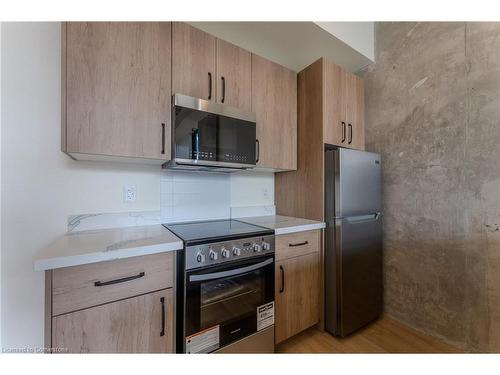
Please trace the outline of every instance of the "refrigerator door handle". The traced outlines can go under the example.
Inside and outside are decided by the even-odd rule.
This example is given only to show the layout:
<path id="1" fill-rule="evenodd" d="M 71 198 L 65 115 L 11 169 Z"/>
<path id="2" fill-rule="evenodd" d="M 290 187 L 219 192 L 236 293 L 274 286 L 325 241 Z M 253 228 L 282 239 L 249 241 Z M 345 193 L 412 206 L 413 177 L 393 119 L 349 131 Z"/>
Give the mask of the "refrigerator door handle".
<path id="1" fill-rule="evenodd" d="M 362 222 L 373 221 L 377 220 L 382 216 L 382 212 L 377 212 L 373 214 L 372 214 L 356 216 L 352 217 L 347 217 L 344 219 L 348 222 L 353 224 Z"/>

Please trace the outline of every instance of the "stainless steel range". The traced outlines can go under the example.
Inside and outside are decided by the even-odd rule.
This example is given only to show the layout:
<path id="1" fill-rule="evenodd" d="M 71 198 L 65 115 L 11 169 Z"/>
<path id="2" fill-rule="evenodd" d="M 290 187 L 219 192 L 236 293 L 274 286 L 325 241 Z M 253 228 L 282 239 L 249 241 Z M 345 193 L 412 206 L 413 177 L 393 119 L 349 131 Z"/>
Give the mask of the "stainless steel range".
<path id="1" fill-rule="evenodd" d="M 232 352 L 237 353 L 269 353 L 274 351 L 274 264 L 275 242 L 273 230 L 235 220 L 220 220 L 166 225 L 164 226 L 184 241 L 184 253 L 177 257 L 177 323 L 176 346 L 177 352 L 186 353 Z"/>

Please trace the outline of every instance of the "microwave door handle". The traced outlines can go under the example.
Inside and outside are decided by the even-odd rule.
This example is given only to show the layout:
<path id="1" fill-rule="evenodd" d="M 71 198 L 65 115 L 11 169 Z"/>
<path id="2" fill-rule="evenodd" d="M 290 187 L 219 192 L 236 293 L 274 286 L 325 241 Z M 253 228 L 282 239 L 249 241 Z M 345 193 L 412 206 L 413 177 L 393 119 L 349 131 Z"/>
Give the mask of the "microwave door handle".
<path id="1" fill-rule="evenodd" d="M 233 276 L 253 271 L 264 267 L 274 262 L 275 261 L 271 258 L 257 264 L 236 269 L 232 270 L 196 275 L 191 275 L 188 280 L 191 282 L 204 281 L 222 278 Z"/>

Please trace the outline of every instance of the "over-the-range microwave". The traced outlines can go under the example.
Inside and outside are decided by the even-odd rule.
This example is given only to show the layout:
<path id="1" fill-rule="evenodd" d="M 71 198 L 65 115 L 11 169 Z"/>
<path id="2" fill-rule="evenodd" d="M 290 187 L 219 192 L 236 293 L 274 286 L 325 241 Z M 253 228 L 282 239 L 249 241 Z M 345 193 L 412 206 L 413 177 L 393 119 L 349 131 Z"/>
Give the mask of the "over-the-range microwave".
<path id="1" fill-rule="evenodd" d="M 214 171 L 223 172 L 232 172 L 255 167 L 258 160 L 259 148 L 259 143 L 256 137 L 256 117 L 254 113 L 246 112 L 236 108 L 176 93 L 172 98 L 172 125 L 171 129 L 172 151 L 171 160 L 164 164 L 164 168 L 173 169 Z"/>

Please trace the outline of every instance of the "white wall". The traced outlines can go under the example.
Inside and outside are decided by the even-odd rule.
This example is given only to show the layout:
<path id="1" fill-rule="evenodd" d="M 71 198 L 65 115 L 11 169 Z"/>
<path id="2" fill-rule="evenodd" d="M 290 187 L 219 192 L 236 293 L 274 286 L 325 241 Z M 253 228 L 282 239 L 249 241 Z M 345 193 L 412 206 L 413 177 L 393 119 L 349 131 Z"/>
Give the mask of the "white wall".
<path id="1" fill-rule="evenodd" d="M 314 22 L 320 27 L 329 32 L 348 45 L 374 62 L 374 22 Z"/>
<path id="2" fill-rule="evenodd" d="M 1 157 L 1 147 L 2 119 L 1 93 L 2 89 L 2 78 L 1 74 L 2 68 L 1 70 L 2 52 L 1 54 L 2 48 L 1 49 L 2 41 L 1 33 L 2 27 L 2 22 L 0 22 L 0 198 L 2 195 L 2 181 L 1 177 L 2 173 L 1 172 L 2 168 Z M 2 294 L 1 289 L 2 279 L 1 275 L 2 263 L 1 261 L 2 257 L 2 219 L 0 214 L 0 348 L 2 347 L 2 334 L 1 336 L 2 328 Z M 2 212 L 1 198 L 0 200 L 0 213 Z"/>
<path id="3" fill-rule="evenodd" d="M 43 345 L 43 273 L 34 272 L 32 262 L 38 252 L 65 232 L 68 215 L 81 213 L 159 210 L 160 192 L 160 171 L 158 167 L 90 162 L 75 162 L 60 151 L 60 23 L 2 23 L 1 43 L 2 136 L 1 140 L 2 218 L 2 256 L 1 271 L 2 343 L 4 347 Z M 124 184 L 136 184 L 138 195 L 137 202 L 132 204 L 123 203 L 122 190 Z"/>
<path id="4" fill-rule="evenodd" d="M 33 271 L 33 260 L 42 249 L 67 231 L 67 216 L 75 214 L 160 210 L 160 182 L 161 170 L 157 167 L 140 165 L 74 161 L 60 151 L 60 23 L 2 23 L 1 28 L 1 166 L 2 193 L 1 198 L 1 276 L 0 281 L 1 303 L 1 343 L 4 348 L 43 346 L 43 306 L 44 278 L 42 273 Z M 270 174 L 232 175 L 226 193 L 231 206 L 250 206 L 274 204 L 274 176 Z M 122 190 L 124 185 L 135 185 L 137 189 L 137 202 L 132 204 L 123 203 Z"/>
<path id="5" fill-rule="evenodd" d="M 242 172 L 242 173 L 231 174 L 231 207 L 258 206 L 269 206 L 274 205 L 274 174 L 270 173 L 256 172 Z"/>

